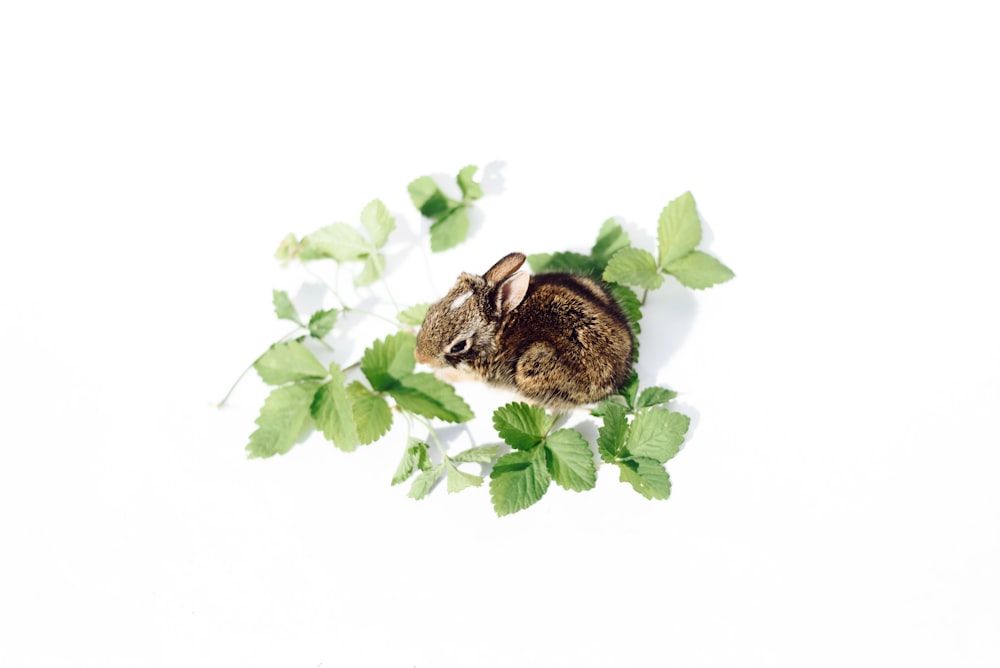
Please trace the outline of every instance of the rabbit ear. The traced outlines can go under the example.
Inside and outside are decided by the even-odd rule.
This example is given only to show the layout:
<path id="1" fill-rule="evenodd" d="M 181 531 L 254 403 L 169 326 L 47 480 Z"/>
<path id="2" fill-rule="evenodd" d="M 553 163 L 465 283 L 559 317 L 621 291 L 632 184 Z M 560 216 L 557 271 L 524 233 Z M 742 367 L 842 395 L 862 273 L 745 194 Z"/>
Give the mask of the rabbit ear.
<path id="1" fill-rule="evenodd" d="M 509 254 L 500 260 L 495 264 L 485 273 L 483 277 L 489 285 L 493 286 L 498 284 L 507 279 L 520 269 L 526 260 L 525 254 L 515 252 Z"/>
<path id="2" fill-rule="evenodd" d="M 529 275 L 525 272 L 517 272 L 502 283 L 498 291 L 497 302 L 498 308 L 501 313 L 507 313 L 514 310 L 520 304 L 524 297 L 529 283 Z"/>

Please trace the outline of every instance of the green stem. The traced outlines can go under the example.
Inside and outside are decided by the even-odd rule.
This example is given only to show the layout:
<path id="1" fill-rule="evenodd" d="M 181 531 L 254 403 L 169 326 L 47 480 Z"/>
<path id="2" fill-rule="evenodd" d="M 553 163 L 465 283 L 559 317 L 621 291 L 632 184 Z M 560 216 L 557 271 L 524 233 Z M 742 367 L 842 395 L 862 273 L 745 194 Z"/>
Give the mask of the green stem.
<path id="1" fill-rule="evenodd" d="M 433 441 L 442 455 L 442 461 L 445 462 L 450 461 L 446 451 L 430 422 L 421 416 L 409 412 L 404 410 L 403 412 L 424 426 L 428 431 Z"/>
<path id="2" fill-rule="evenodd" d="M 263 356 L 268 351 L 265 351 L 256 357 L 251 364 L 239 375 L 223 398 L 215 406 L 220 409 L 224 406 L 231 395 L 238 385 L 246 375 Z M 296 328 L 276 341 L 273 345 L 287 341 L 300 331 L 303 327 L 301 326 Z"/>

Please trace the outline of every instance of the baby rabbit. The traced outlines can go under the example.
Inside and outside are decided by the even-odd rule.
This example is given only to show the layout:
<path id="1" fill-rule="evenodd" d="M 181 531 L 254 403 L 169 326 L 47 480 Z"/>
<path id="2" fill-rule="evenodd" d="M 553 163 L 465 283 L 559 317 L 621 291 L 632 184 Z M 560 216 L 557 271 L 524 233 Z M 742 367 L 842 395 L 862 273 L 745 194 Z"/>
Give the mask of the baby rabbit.
<path id="1" fill-rule="evenodd" d="M 600 400 L 622 388 L 630 373 L 634 344 L 631 327 L 619 304 L 599 282 L 569 273 L 550 273 L 531 276 L 519 270 L 527 258 L 522 253 L 510 253 L 480 276 L 463 273 L 444 298 L 430 307 L 417 337 L 415 355 L 418 362 L 441 368 L 452 367 L 467 372 L 490 385 L 513 390 L 535 404 L 552 409 L 567 409 Z"/>

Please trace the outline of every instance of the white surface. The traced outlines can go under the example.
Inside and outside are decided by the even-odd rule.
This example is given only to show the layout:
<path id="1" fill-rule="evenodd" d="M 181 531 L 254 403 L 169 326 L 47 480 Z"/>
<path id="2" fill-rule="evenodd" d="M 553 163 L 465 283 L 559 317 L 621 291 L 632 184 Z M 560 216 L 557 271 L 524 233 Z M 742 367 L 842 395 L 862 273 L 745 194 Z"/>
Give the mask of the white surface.
<path id="1" fill-rule="evenodd" d="M 351 8 L 203 3 L 8 3 L 0 12 L 0 174 L 4 451 L 0 474 L 0 666 L 687 666 L 1000 665 L 1000 519 L 996 296 L 998 142 L 995 65 L 1000 55 L 987 4 L 839 3 L 821 11 L 796 3 L 700 3 L 652 12 L 632 3 L 567 11 L 545 4 L 402 3 Z M 714 237 L 709 247 L 738 273 L 731 284 L 695 295 L 671 289 L 657 297 L 665 330 L 646 326 L 643 373 L 675 387 L 699 424 L 670 469 L 675 489 L 668 503 L 646 502 L 603 470 L 595 490 L 577 495 L 553 487 L 537 507 L 503 520 L 493 517 L 486 488 L 414 502 L 387 484 L 399 453 L 401 434 L 347 456 L 315 437 L 283 457 L 249 462 L 242 451 L 265 389 L 251 377 L 222 412 L 211 407 L 245 365 L 284 330 L 270 314 L 270 288 L 299 286 L 302 275 L 281 271 L 270 257 L 280 237 L 355 217 L 371 197 L 383 197 L 403 229 L 393 251 L 422 224 L 405 197 L 410 178 L 498 161 L 504 192 L 482 200 L 483 225 L 465 246 L 426 265 L 426 252 L 408 256 L 417 268 L 390 276 L 400 301 L 434 298 L 461 269 L 481 271 L 504 251 L 586 250 L 602 219 L 617 214 L 639 240 L 669 199 L 690 188 Z M 496 396 L 463 390 L 484 417 Z"/>

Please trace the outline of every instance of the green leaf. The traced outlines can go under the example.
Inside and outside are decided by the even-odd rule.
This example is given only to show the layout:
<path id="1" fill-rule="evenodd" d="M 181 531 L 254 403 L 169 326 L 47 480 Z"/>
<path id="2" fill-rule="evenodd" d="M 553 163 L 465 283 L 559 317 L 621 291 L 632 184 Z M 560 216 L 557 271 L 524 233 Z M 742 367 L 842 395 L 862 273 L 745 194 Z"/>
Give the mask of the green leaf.
<path id="1" fill-rule="evenodd" d="M 664 500 L 669 497 L 671 489 L 669 475 L 661 464 L 653 460 L 640 457 L 636 457 L 616 462 L 620 469 L 620 480 L 628 483 L 639 493 L 648 499 L 659 499 Z"/>
<path id="2" fill-rule="evenodd" d="M 629 237 L 622 227 L 612 217 L 602 223 L 596 243 L 592 248 L 591 255 L 594 261 L 599 264 L 602 271 L 615 253 L 624 248 L 629 247 L 630 243 Z"/>
<path id="3" fill-rule="evenodd" d="M 634 411 L 636 406 L 636 397 L 638 389 L 639 381 L 638 375 L 635 369 L 632 369 L 628 379 L 618 394 L 625 398 L 626 404 L 630 411 Z"/>
<path id="4" fill-rule="evenodd" d="M 500 437 L 513 448 L 523 450 L 534 447 L 543 440 L 548 432 L 553 427 L 554 420 L 545 410 L 539 407 L 520 402 L 512 402 L 495 410 L 493 416 L 493 425 Z"/>
<path id="5" fill-rule="evenodd" d="M 662 210 L 658 223 L 658 241 L 659 251 L 658 266 L 663 267 L 673 261 L 690 253 L 700 242 L 702 238 L 701 224 L 698 216 L 694 199 L 690 192 L 686 192 L 673 200 Z"/>
<path id="6" fill-rule="evenodd" d="M 596 278 L 600 277 L 603 268 L 591 257 L 577 253 L 569 252 L 558 252 L 550 254 L 536 254 L 527 256 L 527 261 L 533 273 L 542 273 L 563 272 L 576 274 Z"/>
<path id="7" fill-rule="evenodd" d="M 584 437 L 577 430 L 567 428 L 554 432 L 546 438 L 544 446 L 547 451 L 548 469 L 553 480 L 565 489 L 579 492 L 593 488 L 596 482 L 596 470 L 593 453 Z"/>
<path id="8" fill-rule="evenodd" d="M 439 252 L 450 249 L 465 240 L 469 231 L 470 224 L 467 212 L 464 206 L 458 206 L 439 219 L 430 226 L 431 246 L 432 252 Z"/>
<path id="9" fill-rule="evenodd" d="M 375 198 L 363 210 L 360 217 L 362 225 L 367 232 L 374 248 L 380 248 L 385 245 L 390 234 L 395 228 L 395 221 L 381 200 Z"/>
<path id="10" fill-rule="evenodd" d="M 259 457 L 264 458 L 288 452 L 308 428 L 311 422 L 310 408 L 315 394 L 320 385 L 318 381 L 307 381 L 275 388 L 269 393 L 255 423 L 259 426 L 252 434 L 246 447 L 249 457 Z"/>
<path id="11" fill-rule="evenodd" d="M 329 334 L 335 324 L 338 317 L 338 311 L 335 309 L 320 310 L 313 313 L 309 319 L 308 328 L 311 336 L 318 339 L 322 339 Z"/>
<path id="12" fill-rule="evenodd" d="M 361 271 L 354 279 L 354 286 L 361 287 L 370 285 L 383 276 L 385 269 L 385 258 L 382 253 L 373 252 L 364 258 L 364 263 Z"/>
<path id="13" fill-rule="evenodd" d="M 355 450 L 359 444 L 359 439 L 353 416 L 353 408 L 345 387 L 346 377 L 340 367 L 332 362 L 329 370 L 332 379 L 321 385 L 315 395 L 311 405 L 311 414 L 316 423 L 317 428 L 339 449 L 349 452 Z"/>
<path id="14" fill-rule="evenodd" d="M 648 458 L 663 464 L 678 453 L 690 424 L 690 418 L 683 414 L 669 411 L 665 409 L 649 409 L 637 414 L 629 430 L 625 448 L 632 456 Z"/>
<path id="15" fill-rule="evenodd" d="M 392 425 L 393 417 L 391 409 L 383 397 L 370 391 L 358 381 L 354 381 L 347 386 L 347 393 L 352 405 L 352 412 L 358 434 L 358 438 L 361 444 L 369 444 L 381 438 Z"/>
<path id="16" fill-rule="evenodd" d="M 444 471 L 445 464 L 441 463 L 430 468 L 424 471 L 414 479 L 408 494 L 409 497 L 417 500 L 422 499 L 430 492 Z"/>
<path id="17" fill-rule="evenodd" d="M 398 319 L 401 324 L 415 326 L 421 326 L 431 303 L 421 303 L 405 309 L 398 314 Z"/>
<path id="18" fill-rule="evenodd" d="M 597 442 L 598 451 L 603 461 L 610 463 L 615 462 L 622 453 L 625 439 L 628 431 L 628 424 L 626 418 L 626 409 L 618 404 L 609 403 L 604 407 L 603 424 L 599 429 Z"/>
<path id="19" fill-rule="evenodd" d="M 456 493 L 471 486 L 480 486 L 483 482 L 483 478 L 477 475 L 471 474 L 461 471 L 449 462 L 446 462 L 447 480 L 447 488 L 449 493 Z"/>
<path id="20" fill-rule="evenodd" d="M 676 277 L 679 282 L 688 287 L 696 289 L 703 289 L 730 280 L 735 275 L 730 269 L 713 257 L 700 251 L 694 251 L 684 256 L 671 262 L 664 267 L 664 271 Z"/>
<path id="21" fill-rule="evenodd" d="M 298 314 L 289 296 L 286 291 L 272 290 L 272 299 L 275 313 L 278 318 L 291 321 L 297 324 L 301 325 Z"/>
<path id="22" fill-rule="evenodd" d="M 469 202 L 473 201 L 482 197 L 483 193 L 481 186 L 473 180 L 473 176 L 479 168 L 474 165 L 468 165 L 460 170 L 457 177 L 457 182 L 462 192 L 464 201 Z"/>
<path id="23" fill-rule="evenodd" d="M 264 382 L 270 385 L 279 385 L 300 380 L 311 379 L 324 379 L 327 375 L 327 370 L 303 344 L 296 340 L 273 344 L 253 365 Z"/>
<path id="24" fill-rule="evenodd" d="M 499 448 L 498 444 L 489 446 L 481 446 L 468 449 L 450 457 L 451 461 L 462 463 L 490 463 L 496 458 Z"/>
<path id="25" fill-rule="evenodd" d="M 660 387 L 649 387 L 643 390 L 635 404 L 635 409 L 638 410 L 666 403 L 676 397 L 677 393 L 671 390 Z"/>
<path id="26" fill-rule="evenodd" d="M 302 250 L 300 243 L 296 238 L 295 235 L 290 233 L 280 242 L 279 246 L 276 250 L 274 255 L 275 259 L 281 260 L 282 266 L 286 266 L 290 261 L 296 259 L 300 254 Z"/>
<path id="27" fill-rule="evenodd" d="M 362 371 L 371 384 L 373 389 L 378 392 L 385 391 L 399 379 L 412 373 L 416 364 L 414 353 L 416 337 L 406 332 L 400 332 L 375 341 L 363 354 L 360 365 Z"/>
<path id="28" fill-rule="evenodd" d="M 425 471 L 424 467 L 419 467 L 422 461 L 429 461 L 428 445 L 410 437 L 408 446 L 404 451 L 403 456 L 395 472 L 391 481 L 391 485 L 395 486 L 404 482 L 419 468 Z"/>
<path id="29" fill-rule="evenodd" d="M 644 250 L 630 247 L 619 250 L 610 260 L 604 272 L 603 277 L 605 281 L 637 286 L 647 289 L 655 289 L 662 285 L 663 278 L 659 271 L 655 258 L 648 252 Z"/>
<path id="30" fill-rule="evenodd" d="M 538 447 L 531 450 L 510 452 L 498 459 L 490 475 L 490 489 L 493 506 L 498 517 L 513 513 L 528 507 L 537 502 L 546 492 L 551 480 L 546 464 L 545 448 Z"/>
<path id="31" fill-rule="evenodd" d="M 344 223 L 334 223 L 312 233 L 303 239 L 303 259 L 317 259 L 325 257 L 331 258 L 339 262 L 360 260 L 373 251 L 372 245 L 353 227 Z"/>
<path id="32" fill-rule="evenodd" d="M 411 182 L 408 186 L 408 191 L 413 203 L 423 216 L 436 220 L 441 217 L 460 204 L 444 195 L 432 178 L 428 176 L 422 176 Z"/>
<path id="33" fill-rule="evenodd" d="M 459 423 L 472 419 L 474 415 L 466 403 L 456 393 L 452 386 L 438 379 L 431 373 L 417 373 L 400 378 L 397 383 L 388 386 L 386 390 L 403 409 L 429 418 L 437 418 L 448 422 Z"/>

